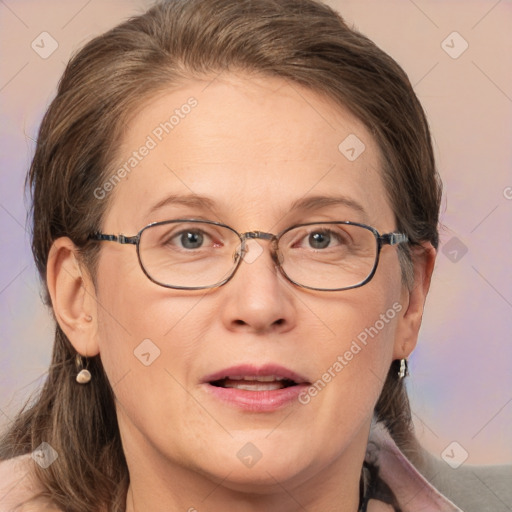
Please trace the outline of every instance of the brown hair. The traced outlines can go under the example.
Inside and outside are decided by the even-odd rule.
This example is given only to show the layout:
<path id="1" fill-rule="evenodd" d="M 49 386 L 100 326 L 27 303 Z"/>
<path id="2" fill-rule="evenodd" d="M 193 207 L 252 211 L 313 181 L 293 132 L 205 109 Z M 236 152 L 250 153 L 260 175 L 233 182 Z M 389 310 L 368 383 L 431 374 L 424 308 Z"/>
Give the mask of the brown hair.
<path id="1" fill-rule="evenodd" d="M 370 129 L 382 152 L 384 183 L 396 218 L 397 230 L 407 233 L 412 246 L 427 241 L 438 247 L 437 227 L 441 188 L 435 166 L 427 120 L 408 79 L 398 64 L 366 37 L 347 26 L 340 16 L 327 6 L 313 0 L 167 0 L 91 41 L 70 61 L 59 84 L 57 95 L 44 117 L 28 179 L 33 195 L 33 254 L 44 284 L 49 250 L 55 238 L 68 235 L 78 247 L 94 279 L 98 245 L 87 241 L 90 234 L 100 229 L 109 200 L 98 201 L 93 192 L 111 176 L 124 125 L 149 98 L 190 78 L 201 78 L 233 70 L 280 77 L 313 90 L 350 109 Z M 113 394 L 98 356 L 88 362 L 94 380 L 87 386 L 76 385 L 75 351 L 58 325 L 49 376 L 37 399 L 22 411 L 0 444 L 1 459 L 31 452 L 44 440 L 60 454 L 56 462 L 37 475 L 49 499 L 65 511 L 79 512 L 104 510 L 124 511 L 129 475 L 120 440 Z M 395 360 L 391 367 L 375 412 L 378 419 L 384 421 L 400 448 L 414 461 L 416 449 L 407 394 Z M 411 285 L 411 256 L 407 247 L 399 251 L 405 284 Z M 46 304 L 51 305 L 45 284 Z"/>

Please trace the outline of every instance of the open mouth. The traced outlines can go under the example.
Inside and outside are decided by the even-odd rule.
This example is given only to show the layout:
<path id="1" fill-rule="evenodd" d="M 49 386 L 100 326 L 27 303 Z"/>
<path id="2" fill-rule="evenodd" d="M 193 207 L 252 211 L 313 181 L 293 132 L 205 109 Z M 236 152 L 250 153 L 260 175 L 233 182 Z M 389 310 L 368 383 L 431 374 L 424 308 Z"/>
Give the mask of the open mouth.
<path id="1" fill-rule="evenodd" d="M 245 411 L 262 413 L 275 411 L 296 403 L 300 394 L 310 383 L 306 378 L 298 373 L 279 364 L 270 363 L 259 365 L 249 363 L 236 365 L 219 370 L 204 377 L 202 381 L 205 390 L 218 400 L 229 406 Z"/>
<path id="2" fill-rule="evenodd" d="M 310 384 L 306 378 L 292 370 L 278 364 L 254 365 L 249 363 L 229 367 L 205 376 L 202 382 L 205 386 L 205 390 L 218 400 L 231 407 L 251 413 L 271 413 L 287 406 L 291 406 L 296 403 L 301 392 Z"/>
<path id="3" fill-rule="evenodd" d="M 212 386 L 223 388 L 231 388 L 249 391 L 270 391 L 283 389 L 297 385 L 297 383 L 291 379 L 275 376 L 227 376 L 227 377 L 209 382 Z"/>

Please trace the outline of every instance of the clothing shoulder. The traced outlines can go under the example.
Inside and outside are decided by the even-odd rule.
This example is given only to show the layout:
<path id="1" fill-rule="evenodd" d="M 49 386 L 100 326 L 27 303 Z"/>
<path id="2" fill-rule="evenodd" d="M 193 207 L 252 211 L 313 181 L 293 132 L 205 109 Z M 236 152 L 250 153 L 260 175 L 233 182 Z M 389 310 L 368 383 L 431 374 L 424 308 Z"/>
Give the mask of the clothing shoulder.
<path id="1" fill-rule="evenodd" d="M 512 508 L 512 465 L 498 465 L 480 466 L 463 464 L 455 468 L 452 467 L 444 461 L 427 452 L 424 457 L 427 463 L 423 472 L 425 476 L 437 489 L 456 503 L 464 512 L 510 512 Z"/>
<path id="2" fill-rule="evenodd" d="M 371 431 L 367 459 L 373 459 L 379 467 L 379 474 L 395 495 L 403 512 L 459 512 L 510 512 L 512 508 L 512 466 L 477 466 L 461 465 L 456 470 L 443 460 L 424 450 L 421 454 L 423 461 L 422 467 L 418 470 L 399 449 L 382 423 L 373 423 Z"/>
<path id="3" fill-rule="evenodd" d="M 24 455 L 8 460 L 0 461 L 0 512 L 60 512 L 56 509 L 45 504 L 42 500 L 34 499 L 40 490 L 34 481 L 33 472 L 33 466 L 34 462 L 30 455 Z"/>
<path id="4" fill-rule="evenodd" d="M 382 423 L 373 423 L 371 429 L 366 460 L 377 466 L 379 478 L 389 487 L 396 501 L 397 505 L 402 512 L 465 512 L 447 496 L 443 494 L 427 480 L 400 450 L 385 427 Z"/>

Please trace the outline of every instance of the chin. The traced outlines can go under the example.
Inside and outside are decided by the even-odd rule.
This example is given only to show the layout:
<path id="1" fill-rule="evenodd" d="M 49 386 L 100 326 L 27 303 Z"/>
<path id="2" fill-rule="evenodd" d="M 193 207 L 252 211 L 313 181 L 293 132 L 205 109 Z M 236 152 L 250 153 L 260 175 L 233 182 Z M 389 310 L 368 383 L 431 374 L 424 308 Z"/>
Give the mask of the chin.
<path id="1" fill-rule="evenodd" d="M 315 463 L 309 458 L 313 455 L 305 453 L 303 442 L 290 446 L 282 440 L 277 442 L 261 439 L 261 435 L 251 442 L 246 435 L 242 441 L 236 440 L 220 452 L 211 453 L 209 461 L 214 462 L 215 467 L 204 467 L 204 458 L 202 467 L 197 469 L 224 487 L 232 490 L 246 493 L 265 494 L 279 491 L 282 492 L 282 485 L 290 485 L 298 484 L 308 479 L 314 469 L 319 463 L 318 457 L 313 457 Z"/>
<path id="2" fill-rule="evenodd" d="M 270 461 L 266 465 L 261 461 L 251 468 L 242 468 L 238 465 L 234 465 L 222 468 L 223 472 L 222 475 L 216 475 L 215 481 L 218 481 L 220 476 L 221 483 L 224 488 L 239 492 L 246 494 L 256 494 L 261 495 L 282 492 L 283 486 L 288 488 L 299 484 L 308 479 L 308 473 L 307 468 L 296 467 L 281 463 L 276 463 L 276 461 Z M 227 477 L 226 472 L 230 472 Z"/>

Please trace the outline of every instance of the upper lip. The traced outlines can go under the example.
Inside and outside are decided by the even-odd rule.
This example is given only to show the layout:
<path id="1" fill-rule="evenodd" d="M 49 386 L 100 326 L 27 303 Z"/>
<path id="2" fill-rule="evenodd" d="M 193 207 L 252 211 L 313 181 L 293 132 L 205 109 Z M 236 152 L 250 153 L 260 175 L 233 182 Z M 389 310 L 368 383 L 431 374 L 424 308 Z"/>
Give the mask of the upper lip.
<path id="1" fill-rule="evenodd" d="M 262 366 L 256 366 L 252 364 L 243 364 L 235 366 L 229 367 L 208 375 L 204 377 L 203 382 L 206 383 L 221 380 L 227 378 L 237 378 L 254 376 L 258 377 L 271 376 L 281 379 L 287 379 L 293 381 L 297 384 L 309 384 L 309 381 L 303 376 L 278 364 L 266 364 Z"/>

